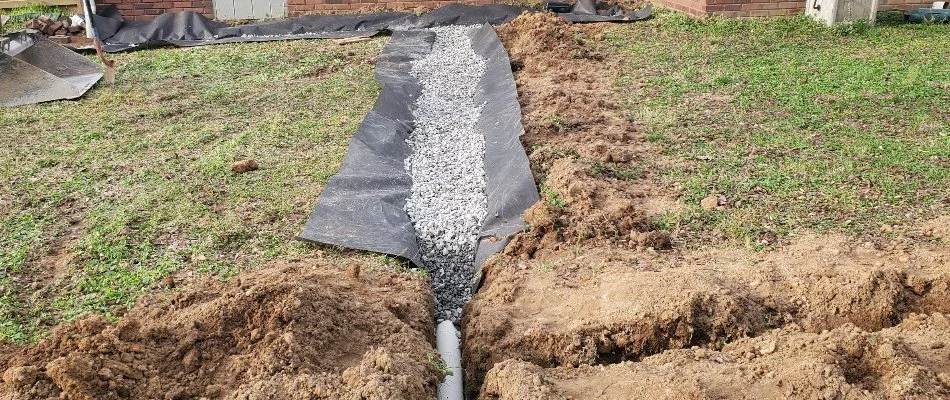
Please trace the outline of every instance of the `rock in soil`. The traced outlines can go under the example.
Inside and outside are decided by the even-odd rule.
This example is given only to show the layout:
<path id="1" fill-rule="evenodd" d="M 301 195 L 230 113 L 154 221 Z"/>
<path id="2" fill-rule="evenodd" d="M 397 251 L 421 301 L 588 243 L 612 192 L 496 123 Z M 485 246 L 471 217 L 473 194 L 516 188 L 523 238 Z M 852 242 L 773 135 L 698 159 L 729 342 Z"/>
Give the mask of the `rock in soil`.
<path id="1" fill-rule="evenodd" d="M 237 399 L 260 398 L 289 399 L 334 398 L 398 399 L 433 399 L 439 374 L 427 357 L 435 351 L 429 341 L 433 334 L 431 297 L 426 280 L 406 273 L 390 273 L 363 269 L 359 275 L 369 279 L 354 279 L 345 267 L 319 261 L 306 260 L 289 264 L 281 264 L 239 275 L 228 282 L 208 280 L 182 292 L 143 298 L 116 324 L 99 317 L 89 317 L 58 326 L 50 338 L 26 347 L 0 343 L 0 369 L 5 385 L 0 386 L 0 399 L 118 399 Z"/>
<path id="2" fill-rule="evenodd" d="M 258 163 L 254 160 L 250 159 L 246 159 L 235 162 L 231 165 L 231 171 L 235 173 L 244 173 L 257 170 L 259 167 Z"/>

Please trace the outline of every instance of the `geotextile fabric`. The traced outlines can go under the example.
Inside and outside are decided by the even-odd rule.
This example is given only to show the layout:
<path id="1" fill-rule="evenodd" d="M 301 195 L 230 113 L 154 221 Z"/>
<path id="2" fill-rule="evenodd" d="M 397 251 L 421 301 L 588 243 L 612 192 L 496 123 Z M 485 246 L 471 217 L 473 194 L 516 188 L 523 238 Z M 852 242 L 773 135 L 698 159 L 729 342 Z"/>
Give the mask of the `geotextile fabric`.
<path id="1" fill-rule="evenodd" d="M 419 267 L 423 266 L 414 228 L 404 208 L 412 182 L 405 169 L 405 161 L 410 151 L 406 141 L 413 128 L 412 108 L 422 92 L 418 82 L 409 73 L 413 61 L 423 58 L 429 51 L 434 40 L 434 33 L 425 31 L 396 31 L 377 60 L 376 77 L 381 85 L 380 95 L 351 141 L 340 172 L 332 178 L 321 194 L 316 207 L 298 238 L 307 241 L 390 254 L 407 259 Z M 484 25 L 471 32 L 474 51 L 487 60 L 486 72 L 480 79 L 475 97 L 475 104 L 484 104 L 476 126 L 476 134 L 484 135 L 486 143 L 485 161 L 486 189 L 488 212 L 480 230 L 474 265 L 479 266 L 492 254 L 502 249 L 515 233 L 525 228 L 522 215 L 539 197 L 526 155 L 519 138 L 523 132 L 520 109 L 509 60 L 500 40 L 490 26 Z"/>
<path id="2" fill-rule="evenodd" d="M 297 39 L 367 37 L 385 31 L 408 30 L 453 25 L 503 24 L 512 20 L 523 13 L 533 11 L 523 7 L 499 4 L 474 6 L 454 3 L 420 16 L 410 13 L 398 12 L 340 15 L 312 15 L 258 22 L 234 26 L 212 20 L 196 12 L 165 13 L 149 21 L 125 21 L 115 6 L 103 7 L 93 18 L 93 24 L 104 44 L 103 49 L 108 52 L 116 52 L 165 46 L 193 46 L 237 42 L 252 42 Z M 617 7 L 608 7 L 585 0 L 580 2 L 571 13 L 561 13 L 557 15 L 571 22 L 630 22 L 647 18 L 652 14 L 651 6 L 629 14 Z"/>

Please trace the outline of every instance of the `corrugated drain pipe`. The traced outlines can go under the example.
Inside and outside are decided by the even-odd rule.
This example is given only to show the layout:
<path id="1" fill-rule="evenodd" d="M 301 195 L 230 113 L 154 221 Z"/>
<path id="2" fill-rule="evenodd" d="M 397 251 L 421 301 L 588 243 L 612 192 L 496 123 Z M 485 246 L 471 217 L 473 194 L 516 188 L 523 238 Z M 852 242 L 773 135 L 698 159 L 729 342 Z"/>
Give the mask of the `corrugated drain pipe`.
<path id="1" fill-rule="evenodd" d="M 463 400 L 463 377 L 461 361 L 460 338 L 459 332 L 451 321 L 446 320 L 438 324 L 436 332 L 436 347 L 446 367 L 451 374 L 445 378 L 439 385 L 437 389 L 437 395 L 439 400 Z"/>

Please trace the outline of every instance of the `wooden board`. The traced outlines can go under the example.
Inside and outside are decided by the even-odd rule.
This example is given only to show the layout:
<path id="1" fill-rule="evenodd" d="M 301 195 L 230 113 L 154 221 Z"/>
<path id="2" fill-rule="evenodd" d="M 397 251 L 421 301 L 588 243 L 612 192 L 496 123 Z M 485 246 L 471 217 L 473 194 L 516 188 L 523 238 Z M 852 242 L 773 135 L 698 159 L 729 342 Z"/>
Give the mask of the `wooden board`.
<path id="1" fill-rule="evenodd" d="M 81 11 L 82 7 L 82 3 L 78 0 L 0 0 L 0 9 L 12 9 L 31 5 L 44 4 L 55 6 L 73 6 L 78 7 Z"/>

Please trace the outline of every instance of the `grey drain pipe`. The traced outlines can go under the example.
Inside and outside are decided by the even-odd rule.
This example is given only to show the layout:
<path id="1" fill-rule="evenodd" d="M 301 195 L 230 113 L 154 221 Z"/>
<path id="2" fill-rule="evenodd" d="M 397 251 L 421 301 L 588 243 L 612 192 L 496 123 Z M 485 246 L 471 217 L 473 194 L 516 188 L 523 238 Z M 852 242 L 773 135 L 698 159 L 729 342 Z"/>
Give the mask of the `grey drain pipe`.
<path id="1" fill-rule="evenodd" d="M 463 400 L 463 378 L 461 361 L 460 338 L 459 332 L 451 321 L 446 320 L 438 324 L 436 332 L 436 347 L 444 363 L 446 368 L 452 374 L 445 377 L 443 381 L 438 385 L 437 392 L 437 396 L 439 400 Z"/>

